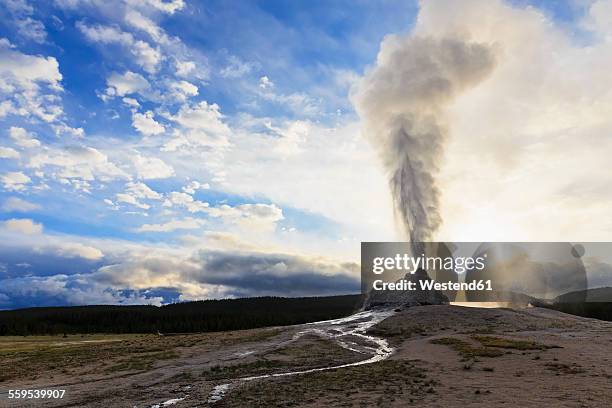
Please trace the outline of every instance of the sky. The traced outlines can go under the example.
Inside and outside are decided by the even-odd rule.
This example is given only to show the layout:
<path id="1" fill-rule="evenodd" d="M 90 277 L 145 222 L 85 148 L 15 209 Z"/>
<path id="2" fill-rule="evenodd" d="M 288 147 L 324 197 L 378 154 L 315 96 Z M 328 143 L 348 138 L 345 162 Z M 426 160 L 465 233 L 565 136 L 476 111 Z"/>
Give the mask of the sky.
<path id="1" fill-rule="evenodd" d="M 609 159 L 612 154 L 612 76 L 612 1 L 409 1 L 308 1 L 58 0 L 52 1 L 2 0 L 0 4 L 0 309 L 35 306 L 90 304 L 160 304 L 198 299 L 264 295 L 301 296 L 352 293 L 359 291 L 359 242 L 404 240 L 394 213 L 387 172 L 375 138 L 364 134 L 364 119 L 356 107 L 369 73 L 383 63 L 385 50 L 395 42 L 416 38 L 486 45 L 495 61 L 484 79 L 452 98 L 439 112 L 448 135 L 435 170 L 440 196 L 440 224 L 434 239 L 452 241 L 606 241 L 612 231 Z"/>

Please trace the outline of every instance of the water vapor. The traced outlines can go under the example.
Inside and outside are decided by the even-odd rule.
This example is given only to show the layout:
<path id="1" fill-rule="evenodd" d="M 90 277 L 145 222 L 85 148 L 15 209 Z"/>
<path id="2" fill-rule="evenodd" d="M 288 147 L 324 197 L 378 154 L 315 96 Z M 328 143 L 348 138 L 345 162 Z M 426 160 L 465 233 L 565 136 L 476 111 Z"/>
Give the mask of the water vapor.
<path id="1" fill-rule="evenodd" d="M 436 182 L 436 175 L 439 169 L 448 132 L 445 122 L 445 108 L 461 92 L 477 84 L 489 75 L 494 66 L 494 52 L 488 45 L 447 38 L 438 38 L 396 35 L 387 37 L 382 41 L 375 66 L 365 74 L 352 94 L 352 99 L 362 120 L 364 134 L 378 151 L 388 175 L 397 217 L 401 220 L 400 227 L 412 243 L 431 240 L 442 221 L 439 208 L 439 192 Z"/>

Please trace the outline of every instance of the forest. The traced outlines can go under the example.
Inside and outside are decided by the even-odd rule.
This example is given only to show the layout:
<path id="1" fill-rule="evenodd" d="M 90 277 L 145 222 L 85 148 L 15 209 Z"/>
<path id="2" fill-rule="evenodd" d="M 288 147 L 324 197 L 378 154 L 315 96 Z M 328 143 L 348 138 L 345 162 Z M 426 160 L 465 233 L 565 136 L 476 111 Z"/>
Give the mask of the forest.
<path id="1" fill-rule="evenodd" d="M 361 307 L 363 301 L 361 295 L 346 295 L 340 296 L 293 298 L 271 297 L 194 301 L 170 304 L 158 307 L 150 305 L 127 306 L 97 305 L 87 306 L 45 307 L 0 311 L 0 335 L 43 335 L 109 333 L 186 333 L 236 330 L 272 326 L 290 325 L 336 318 L 347 316 Z"/>
<path id="2" fill-rule="evenodd" d="M 585 317 L 608 321 L 612 321 L 612 302 L 560 302 L 549 305 L 544 305 L 544 306 L 561 312 L 575 315 Z"/>

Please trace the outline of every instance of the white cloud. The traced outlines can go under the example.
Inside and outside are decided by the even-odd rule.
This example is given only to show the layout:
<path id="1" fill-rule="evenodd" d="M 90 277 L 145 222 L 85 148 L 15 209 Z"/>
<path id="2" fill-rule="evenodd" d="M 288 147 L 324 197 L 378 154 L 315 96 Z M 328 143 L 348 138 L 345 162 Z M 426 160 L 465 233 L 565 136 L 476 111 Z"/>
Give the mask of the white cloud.
<path id="1" fill-rule="evenodd" d="M 200 212 L 204 212 L 208 210 L 209 204 L 205 202 L 203 202 L 196 200 L 190 195 L 186 193 L 176 192 L 170 192 L 163 204 L 166 207 L 171 207 L 175 205 L 177 206 L 186 208 L 189 212 L 193 213 Z"/>
<path id="2" fill-rule="evenodd" d="M 256 120 L 252 123 L 247 119 L 232 136 L 233 147 L 226 152 L 222 162 L 217 165 L 223 172 L 223 179 L 216 181 L 215 188 L 245 196 L 263 196 L 279 205 L 300 209 L 323 216 L 331 223 L 340 223 L 347 236 L 353 236 L 356 240 L 395 240 L 399 238 L 395 233 L 393 222 L 393 210 L 386 177 L 376 157 L 376 153 L 362 137 L 357 123 L 340 124 L 336 127 L 328 127 L 308 121 L 288 121 L 276 126 L 271 125 L 269 120 Z M 352 245 L 348 242 L 342 246 L 342 251 L 358 251 L 358 245 Z M 322 252 L 333 249 L 327 244 L 320 247 Z M 272 131 L 268 133 L 259 133 L 262 127 Z M 214 164 L 209 161 L 206 166 Z"/>
<path id="3" fill-rule="evenodd" d="M 103 44 L 118 44 L 127 48 L 136 59 L 137 64 L 149 73 L 153 73 L 157 72 L 159 64 L 161 63 L 162 57 L 160 50 L 153 47 L 145 41 L 135 39 L 132 34 L 120 30 L 119 27 L 98 25 L 89 26 L 82 22 L 77 22 L 76 26 L 85 36 L 91 42 Z"/>
<path id="4" fill-rule="evenodd" d="M 140 107 L 140 105 L 138 101 L 136 99 L 127 97 L 123 97 L 122 99 L 123 103 L 124 103 L 132 108 L 136 108 Z"/>
<path id="5" fill-rule="evenodd" d="M 75 138 L 81 138 L 85 136 L 84 128 L 74 128 L 69 126 L 64 123 L 55 124 L 51 125 L 57 136 L 63 135 L 67 135 L 71 136 Z"/>
<path id="6" fill-rule="evenodd" d="M 146 33 L 157 43 L 161 43 L 166 44 L 170 43 L 170 40 L 163 30 L 154 21 L 147 17 L 137 10 L 132 9 L 126 11 L 125 16 L 125 22 L 133 27 L 138 29 Z"/>
<path id="7" fill-rule="evenodd" d="M 178 76 L 183 77 L 189 77 L 196 70 L 196 66 L 195 62 L 191 61 L 184 61 L 176 60 L 175 62 L 176 72 Z"/>
<path id="8" fill-rule="evenodd" d="M 0 116 L 5 116 L 9 114 L 28 117 L 33 116 L 47 122 L 54 122 L 64 113 L 59 103 L 60 99 L 57 93 L 62 90 L 61 82 L 62 78 L 57 60 L 53 57 L 47 57 L 24 54 L 16 50 L 10 42 L 4 39 L 0 39 L 0 95 L 3 99 L 0 111 Z"/>
<path id="9" fill-rule="evenodd" d="M 145 224 L 135 230 L 138 232 L 171 232 L 176 230 L 187 229 L 198 229 L 204 224 L 204 220 L 189 217 L 182 219 L 178 220 L 174 220 L 161 224 Z"/>
<path id="10" fill-rule="evenodd" d="M 124 74 L 112 73 L 107 80 L 107 84 L 106 95 L 111 96 L 123 96 L 136 93 L 145 94 L 150 90 L 150 83 L 141 75 L 127 70 Z"/>
<path id="11" fill-rule="evenodd" d="M 139 154 L 136 154 L 132 161 L 139 179 L 162 179 L 172 177 L 175 173 L 173 167 L 167 164 L 160 159 L 155 157 L 146 157 Z"/>
<path id="12" fill-rule="evenodd" d="M 262 76 L 259 80 L 259 87 L 263 89 L 269 89 L 273 87 L 274 85 L 274 83 L 266 76 Z"/>
<path id="13" fill-rule="evenodd" d="M 57 61 L 54 57 L 46 57 L 23 54 L 16 50 L 6 39 L 0 42 L 0 56 L 2 56 L 0 64 L 0 72 L 3 76 L 3 80 L 8 82 L 8 77 L 26 89 L 37 87 L 36 82 L 44 83 L 56 89 L 61 89 L 60 81 L 62 80 L 62 76 L 59 70 L 59 65 Z M 3 83 L 3 87 L 8 85 Z"/>
<path id="14" fill-rule="evenodd" d="M 257 229 L 272 230 L 276 227 L 276 223 L 284 219 L 282 209 L 273 204 L 243 204 L 234 207 L 227 205 L 222 205 L 218 207 L 209 208 L 207 212 L 210 216 L 222 218 L 226 222 L 232 223 L 244 227 L 251 229 Z"/>
<path id="15" fill-rule="evenodd" d="M 27 184 L 31 183 L 31 179 L 26 175 L 22 172 L 9 172 L 0 176 L 0 181 L 3 185 L 5 190 L 12 191 L 21 191 L 25 190 Z"/>
<path id="16" fill-rule="evenodd" d="M 197 190 L 205 189 L 209 189 L 210 185 L 207 183 L 202 183 L 198 181 L 191 181 L 191 182 L 182 188 L 182 191 L 186 193 L 194 195 Z"/>
<path id="17" fill-rule="evenodd" d="M 61 257 L 70 258 L 81 258 L 94 261 L 102 259 L 104 255 L 102 251 L 94 247 L 85 245 L 80 243 L 62 243 L 61 245 L 57 245 L 53 248 L 55 253 Z"/>
<path id="18" fill-rule="evenodd" d="M 120 193 L 116 194 L 116 201 L 119 203 L 125 203 L 130 204 L 136 207 L 146 210 L 150 209 L 151 207 L 149 204 L 143 203 L 139 201 L 133 196 L 129 194 L 125 193 Z M 109 202 L 112 204 L 112 201 Z"/>
<path id="19" fill-rule="evenodd" d="M 74 178 L 88 181 L 97 180 L 106 181 L 128 177 L 126 173 L 109 160 L 107 155 L 92 147 L 82 146 L 66 146 L 60 150 L 47 148 L 41 152 L 31 157 L 27 167 L 38 169 L 50 166 L 57 168 L 56 177 L 70 179 Z"/>
<path id="20" fill-rule="evenodd" d="M 43 224 L 37 223 L 30 219 L 10 219 L 3 222 L 4 228 L 10 231 L 28 235 L 41 234 L 43 230 Z"/>
<path id="21" fill-rule="evenodd" d="M 274 82 L 267 76 L 262 76 L 259 80 L 258 87 L 254 90 L 259 96 L 268 101 L 270 101 L 289 109 L 297 115 L 304 116 L 313 116 L 321 112 L 318 101 L 309 96 L 308 94 L 297 92 L 286 94 L 278 92 L 276 91 Z"/>
<path id="22" fill-rule="evenodd" d="M 27 16 L 26 18 L 20 21 L 19 22 L 18 30 L 21 35 L 34 41 L 38 43 L 44 43 L 47 35 L 44 24 L 40 21 Z"/>
<path id="23" fill-rule="evenodd" d="M 5 200 L 0 209 L 5 212 L 28 212 L 37 210 L 41 208 L 41 206 L 37 204 L 26 201 L 17 197 L 10 197 Z"/>
<path id="24" fill-rule="evenodd" d="M 141 200 L 158 200 L 162 199 L 162 195 L 159 193 L 153 190 L 145 184 L 140 182 L 131 182 L 127 183 L 125 192 L 116 194 L 117 202 L 122 202 L 130 204 L 145 210 L 150 208 L 150 205 L 141 202 Z M 111 200 L 110 204 L 114 205 Z"/>
<path id="25" fill-rule="evenodd" d="M 20 158 L 20 154 L 14 149 L 13 148 L 5 147 L 0 146 L 0 159 L 16 159 Z"/>
<path id="26" fill-rule="evenodd" d="M 228 65 L 223 68 L 220 72 L 220 76 L 227 78 L 238 78 L 246 75 L 251 72 L 253 68 L 252 64 L 243 61 L 237 57 L 232 55 L 228 59 Z"/>
<path id="27" fill-rule="evenodd" d="M 24 0 L 5 0 L 4 5 L 13 17 L 18 32 L 22 37 L 41 44 L 45 42 L 47 34 L 43 23 L 42 22 L 31 17 L 34 11 L 33 7 Z"/>
<path id="28" fill-rule="evenodd" d="M 194 105 L 183 105 L 175 116 L 170 116 L 169 119 L 179 124 L 181 128 L 174 132 L 174 139 L 167 143 L 163 150 L 170 151 L 176 150 L 180 147 L 184 146 L 217 147 L 228 147 L 230 144 L 229 139 L 230 129 L 223 121 L 223 117 L 217 104 L 209 104 L 205 101 L 202 101 Z"/>
<path id="29" fill-rule="evenodd" d="M 0 118 L 2 118 L 6 116 L 16 110 L 16 109 L 12 102 L 10 101 L 3 101 L 1 102 L 0 103 Z"/>
<path id="30" fill-rule="evenodd" d="M 169 14 L 173 14 L 178 11 L 184 8 L 185 4 L 184 0 L 167 0 L 169 1 L 161 0 L 144 0 L 144 3 L 156 9 L 164 12 Z M 127 0 L 132 3 L 137 3 L 139 0 Z"/>
<path id="31" fill-rule="evenodd" d="M 198 87 L 191 83 L 184 80 L 170 82 L 169 86 L 172 97 L 177 101 L 184 102 L 190 97 L 198 95 Z"/>
<path id="32" fill-rule="evenodd" d="M 164 133 L 165 129 L 163 125 L 154 119 L 154 115 L 152 111 L 148 111 L 143 114 L 135 112 L 132 116 L 132 124 L 134 128 L 142 134 L 146 136 L 158 135 Z"/>
<path id="33" fill-rule="evenodd" d="M 79 179 L 87 181 L 99 180 L 102 181 L 108 181 L 121 178 L 127 178 L 128 176 L 124 171 L 120 169 L 110 160 L 106 154 L 94 148 L 85 146 L 66 146 L 61 149 L 46 148 L 40 152 L 31 157 L 27 167 L 37 169 L 41 169 L 51 165 L 57 172 L 53 174 L 56 178 L 73 179 Z"/>
<path id="34" fill-rule="evenodd" d="M 312 127 L 309 122 L 303 121 L 292 121 L 287 123 L 284 127 L 275 127 L 270 124 L 266 125 L 270 130 L 274 131 L 279 137 L 274 150 L 279 153 L 283 157 L 294 155 L 303 151 L 303 147 L 307 140 L 309 134 L 312 130 Z"/>
<path id="35" fill-rule="evenodd" d="M 28 149 L 33 148 L 39 147 L 41 144 L 39 140 L 35 138 L 29 133 L 25 129 L 18 127 L 11 127 L 9 130 L 9 136 L 17 146 Z"/>

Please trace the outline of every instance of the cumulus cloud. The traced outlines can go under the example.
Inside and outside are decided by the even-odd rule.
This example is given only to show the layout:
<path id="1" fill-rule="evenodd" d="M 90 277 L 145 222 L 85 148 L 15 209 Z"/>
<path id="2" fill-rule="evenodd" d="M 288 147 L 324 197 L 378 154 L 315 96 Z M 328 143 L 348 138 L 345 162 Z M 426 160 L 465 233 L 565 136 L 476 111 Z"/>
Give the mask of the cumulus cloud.
<path id="1" fill-rule="evenodd" d="M 133 9 L 128 9 L 125 14 L 125 22 L 133 27 L 146 33 L 157 43 L 168 43 L 169 40 L 164 31 L 152 20 L 138 11 Z"/>
<path id="2" fill-rule="evenodd" d="M 184 102 L 191 97 L 198 95 L 199 91 L 197 86 L 189 82 L 184 80 L 178 81 L 173 81 L 169 83 L 170 96 L 176 100 L 180 102 Z"/>
<path id="3" fill-rule="evenodd" d="M 151 287 L 174 287 L 179 291 L 181 300 L 190 300 L 215 297 L 262 296 L 268 295 L 283 296 L 304 296 L 355 293 L 359 292 L 358 265 L 354 263 L 343 263 L 331 259 L 300 256 L 281 253 L 271 253 L 248 251 L 237 252 L 202 250 L 188 256 L 179 257 L 161 252 L 153 253 L 146 256 L 125 258 L 122 262 L 102 267 L 91 277 L 96 283 L 115 288 L 141 289 Z"/>
<path id="4" fill-rule="evenodd" d="M 39 140 L 37 139 L 23 128 L 14 126 L 9 129 L 9 136 L 17 146 L 21 147 L 26 149 L 39 147 L 41 144 Z"/>
<path id="5" fill-rule="evenodd" d="M 29 212 L 38 210 L 42 207 L 38 204 L 30 202 L 17 197 L 8 197 L 3 203 L 0 207 L 1 210 L 5 212 Z"/>
<path id="6" fill-rule="evenodd" d="M 37 43 L 44 43 L 47 35 L 45 27 L 43 23 L 33 17 L 34 9 L 26 0 L 7 0 L 3 4 L 9 12 L 20 36 Z"/>
<path id="7" fill-rule="evenodd" d="M 58 256 L 66 258 L 81 258 L 94 261 L 102 259 L 104 256 L 103 252 L 97 248 L 79 243 L 63 243 L 63 244 L 52 247 Z"/>
<path id="8" fill-rule="evenodd" d="M 146 93 L 150 88 L 149 82 L 141 75 L 127 70 L 124 74 L 112 73 L 107 79 L 107 83 L 106 96 L 123 96 L 138 93 Z"/>
<path id="9" fill-rule="evenodd" d="M 59 179 L 78 179 L 90 182 L 94 180 L 107 181 L 124 178 L 128 178 L 128 175 L 109 159 L 107 155 L 99 150 L 92 147 L 84 146 L 66 146 L 61 149 L 53 148 L 46 148 L 32 156 L 29 161 L 28 167 L 35 169 L 43 169 L 49 167 L 54 171 L 54 176 Z"/>
<path id="10" fill-rule="evenodd" d="M 48 277 L 38 276 L 22 277 L 2 280 L 2 294 L 4 299 L 4 304 L 12 308 L 24 307 L 77 305 L 92 304 L 121 304 L 125 305 L 138 304 L 146 304 L 161 305 L 164 299 L 160 296 L 151 295 L 145 291 L 134 291 L 114 290 L 95 284 L 85 285 L 81 282 L 87 276 L 64 275 L 60 274 Z"/>
<path id="11" fill-rule="evenodd" d="M 55 122 L 63 113 L 58 92 L 62 90 L 61 82 L 62 78 L 56 58 L 24 54 L 16 50 L 8 40 L 0 38 L 0 91 L 1 117 L 9 114 L 27 117 L 33 116 L 46 122 Z"/>
<path id="12" fill-rule="evenodd" d="M 0 176 L 0 182 L 2 182 L 4 189 L 8 191 L 22 191 L 26 189 L 26 185 L 32 182 L 31 181 L 30 177 L 26 175 L 22 172 L 9 172 Z"/>
<path id="13" fill-rule="evenodd" d="M 8 275 L 0 280 L 0 292 L 8 297 L 6 304 L 11 307 L 58 304 L 85 304 L 100 303 L 97 299 L 107 299 L 109 303 L 149 303 L 149 299 L 165 287 L 171 295 L 162 295 L 159 302 L 240 296 L 259 296 L 263 295 L 298 296 L 355 293 L 359 291 L 358 264 L 342 262 L 332 259 L 266 251 L 253 246 L 238 245 L 234 242 L 228 246 L 228 234 L 210 233 L 205 240 L 199 240 L 194 248 L 132 243 L 122 241 L 87 239 L 77 243 L 73 237 L 43 234 L 25 235 L 11 230 L 9 235 L 0 228 L 0 233 L 14 245 L 1 248 L 3 258 L 11 262 Z M 176 230 L 202 228 L 203 220 L 187 218 L 173 220 L 160 224 L 143 225 L 140 232 L 167 232 Z M 21 277 L 20 268 L 12 264 L 23 263 L 23 254 L 27 254 L 29 277 Z M 221 239 L 226 244 L 212 245 Z M 74 259 L 67 266 L 65 258 Z M 40 292 L 43 287 L 49 292 Z M 89 300 L 82 297 L 89 294 Z"/>
<path id="14" fill-rule="evenodd" d="M 152 111 L 148 111 L 143 114 L 135 112 L 132 116 L 132 124 L 135 129 L 142 134 L 146 136 L 158 135 L 164 133 L 165 129 L 163 125 L 155 120 L 154 115 Z"/>
<path id="15" fill-rule="evenodd" d="M 284 219 L 282 209 L 273 204 L 244 204 L 233 207 L 228 205 L 223 205 L 216 207 L 212 207 L 207 210 L 208 214 L 213 217 L 218 217 L 222 219 L 226 222 L 236 224 L 242 227 L 267 230 L 272 230 L 276 227 L 276 223 Z"/>
<path id="16" fill-rule="evenodd" d="M 8 147 L 4 147 L 0 146 L 0 158 L 3 159 L 16 159 L 20 158 L 20 154 L 15 149 Z"/>
<path id="17" fill-rule="evenodd" d="M 280 254 L 244 253 L 233 254 L 220 252 L 211 252 L 203 251 L 198 255 L 205 273 L 198 273 L 192 277 L 204 283 L 227 286 L 236 296 L 253 296 L 272 295 L 293 296 L 324 295 L 348 293 L 356 293 L 359 289 L 358 274 L 358 265 L 353 263 L 335 263 L 328 260 Z"/>
<path id="18" fill-rule="evenodd" d="M 372 239 L 387 240 L 401 239 L 394 232 L 392 205 L 384 173 L 377 161 L 376 153 L 361 136 L 358 123 L 340 123 L 332 128 L 309 121 L 277 121 L 245 117 L 232 134 L 232 146 L 219 161 L 210 160 L 204 163 L 214 176 L 211 180 L 214 188 L 246 196 L 263 196 L 280 205 L 304 210 L 325 217 L 331 223 L 340 223 L 347 227 L 346 235 L 357 241 Z M 358 248 L 356 244 L 350 244 L 347 240 L 346 253 L 354 253 Z M 323 253 L 333 245 L 321 245 Z"/>
<path id="19" fill-rule="evenodd" d="M 184 8 L 185 4 L 184 0 L 171 0 L 167 1 L 161 0 L 145 0 L 144 3 L 149 6 L 169 14 L 173 14 L 178 11 Z"/>
<path id="20" fill-rule="evenodd" d="M 226 147 L 230 145 L 229 138 L 230 130 L 227 124 L 223 122 L 223 117 L 217 104 L 208 104 L 205 100 L 196 104 L 190 105 L 184 104 L 175 115 L 168 118 L 180 125 L 180 129 L 176 130 L 171 141 L 165 145 L 164 150 L 169 151 L 174 151 L 183 146 L 210 147 Z"/>
<path id="21" fill-rule="evenodd" d="M 24 234 L 30 235 L 37 234 L 41 234 L 43 230 L 43 224 L 37 223 L 30 219 L 10 219 L 3 222 L 3 225 L 7 230 Z"/>
<path id="22" fill-rule="evenodd" d="M 148 43 L 144 41 L 136 39 L 131 33 L 125 32 L 117 27 L 113 26 L 95 25 L 89 26 L 83 22 L 77 22 L 76 26 L 90 42 L 102 44 L 119 44 L 126 48 L 135 58 L 137 63 L 146 71 L 150 73 L 155 73 L 162 59 L 161 53 L 159 49 L 153 47 Z"/>
<path id="23" fill-rule="evenodd" d="M 137 232 L 170 232 L 178 230 L 191 229 L 198 229 L 204 224 L 205 220 L 188 217 L 182 219 L 178 219 L 169 221 L 165 223 L 157 224 L 145 224 L 136 229 Z"/>
<path id="24" fill-rule="evenodd" d="M 175 66 L 177 73 L 178 76 L 183 77 L 187 77 L 191 76 L 194 71 L 196 70 L 196 66 L 195 62 L 191 61 L 184 61 L 176 60 L 175 62 Z"/>
<path id="25" fill-rule="evenodd" d="M 162 179 L 172 177 L 175 173 L 173 167 L 167 164 L 159 158 L 144 156 L 137 154 L 133 159 L 133 163 L 136 172 L 139 178 L 147 180 L 148 179 Z"/>
<path id="26" fill-rule="evenodd" d="M 186 186 L 182 187 L 182 191 L 189 194 L 193 195 L 198 190 L 209 189 L 210 185 L 207 183 L 203 183 L 194 180 L 194 181 L 189 182 Z"/>
<path id="27" fill-rule="evenodd" d="M 176 206 L 185 208 L 191 213 L 203 212 L 208 211 L 209 203 L 204 202 L 196 200 L 190 195 L 186 193 L 182 192 L 172 192 L 167 195 L 166 201 L 165 199 L 163 206 L 167 207 L 171 207 Z"/>
<path id="28" fill-rule="evenodd" d="M 126 190 L 122 193 L 116 194 L 116 201 L 130 204 L 142 209 L 149 209 L 150 205 L 142 202 L 141 200 L 161 200 L 162 195 L 148 187 L 146 184 L 139 182 L 129 182 L 126 186 Z"/>

